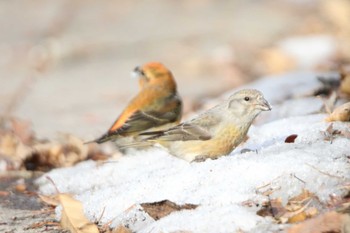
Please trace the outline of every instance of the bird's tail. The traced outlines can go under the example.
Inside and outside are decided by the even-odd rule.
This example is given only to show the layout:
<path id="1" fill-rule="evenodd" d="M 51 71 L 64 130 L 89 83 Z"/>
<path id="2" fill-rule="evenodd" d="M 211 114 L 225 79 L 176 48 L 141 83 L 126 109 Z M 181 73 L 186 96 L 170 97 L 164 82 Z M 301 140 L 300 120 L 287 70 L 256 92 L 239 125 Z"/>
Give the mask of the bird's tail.
<path id="1" fill-rule="evenodd" d="M 104 134 L 100 137 L 96 139 L 89 141 L 83 143 L 85 144 L 96 143 L 100 144 L 110 140 L 112 141 L 116 139 L 119 136 L 117 135 L 112 135 L 108 133 L 106 133 Z"/>
<path id="2" fill-rule="evenodd" d="M 118 145 L 118 149 L 119 148 L 123 150 L 132 148 L 137 149 L 145 149 L 145 148 L 153 146 L 156 143 L 152 141 L 148 141 L 140 140 L 141 141 L 136 141 L 128 143 L 123 143 L 125 144 Z"/>

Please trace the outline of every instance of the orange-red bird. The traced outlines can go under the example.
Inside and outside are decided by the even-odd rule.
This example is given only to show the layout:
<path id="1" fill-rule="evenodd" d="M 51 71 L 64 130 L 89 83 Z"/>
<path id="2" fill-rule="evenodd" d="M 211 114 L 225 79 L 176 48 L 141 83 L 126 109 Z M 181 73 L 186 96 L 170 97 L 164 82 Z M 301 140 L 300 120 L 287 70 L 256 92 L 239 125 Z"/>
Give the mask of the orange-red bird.
<path id="1" fill-rule="evenodd" d="M 176 83 L 172 74 L 164 65 L 158 62 L 150 62 L 134 69 L 134 73 L 139 77 L 139 83 L 140 89 L 138 95 L 131 100 L 128 105 L 109 129 L 105 134 L 104 134 L 92 142 L 101 143 L 111 140 L 116 140 L 130 136 L 134 137 L 141 133 L 151 129 L 152 130 L 170 126 L 179 123 L 182 113 L 182 102 L 180 97 L 177 92 Z"/>

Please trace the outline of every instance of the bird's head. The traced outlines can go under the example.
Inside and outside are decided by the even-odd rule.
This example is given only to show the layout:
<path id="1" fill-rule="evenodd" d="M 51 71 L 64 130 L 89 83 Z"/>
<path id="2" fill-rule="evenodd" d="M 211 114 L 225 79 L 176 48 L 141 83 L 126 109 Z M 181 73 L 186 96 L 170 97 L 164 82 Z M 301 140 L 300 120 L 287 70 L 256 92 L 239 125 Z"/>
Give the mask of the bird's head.
<path id="1" fill-rule="evenodd" d="M 173 76 L 169 69 L 164 66 L 164 65 L 158 62 L 151 62 L 145 64 L 141 66 L 137 66 L 134 70 L 134 72 L 139 78 L 139 84 L 141 89 L 145 88 L 150 86 L 155 87 L 159 86 L 163 88 L 168 88 L 176 90 L 176 84 L 174 80 Z"/>
<path id="2" fill-rule="evenodd" d="M 228 102 L 228 108 L 234 112 L 238 113 L 242 116 L 250 116 L 254 118 L 262 111 L 269 111 L 272 109 L 270 105 L 261 92 L 257 90 L 253 89 L 244 89 L 235 93 L 229 97 Z"/>

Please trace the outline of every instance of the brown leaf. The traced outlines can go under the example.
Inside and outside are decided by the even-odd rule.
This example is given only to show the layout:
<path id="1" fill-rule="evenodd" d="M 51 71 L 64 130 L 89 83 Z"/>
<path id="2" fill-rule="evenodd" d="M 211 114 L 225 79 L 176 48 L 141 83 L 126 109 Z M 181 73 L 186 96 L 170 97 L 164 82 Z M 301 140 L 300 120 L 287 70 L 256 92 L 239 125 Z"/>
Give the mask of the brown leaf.
<path id="1" fill-rule="evenodd" d="M 289 136 L 285 139 L 285 143 L 294 143 L 296 138 L 299 136 L 297 134 L 293 134 Z"/>
<path id="2" fill-rule="evenodd" d="M 20 139 L 11 132 L 6 132 L 0 136 L 0 159 L 4 161 L 5 161 L 7 171 L 8 170 L 16 170 L 20 168 L 21 168 L 23 161 L 26 157 L 31 151 L 31 148 L 23 143 L 22 143 Z"/>
<path id="3" fill-rule="evenodd" d="M 258 211 L 257 212 L 258 215 L 264 217 L 269 216 L 273 217 L 278 220 L 278 219 L 286 213 L 286 209 L 283 207 L 282 202 L 280 198 L 276 198 L 278 199 L 272 199 L 267 202 L 263 204 L 263 208 Z"/>
<path id="4" fill-rule="evenodd" d="M 18 184 L 16 185 L 15 186 L 15 190 L 18 192 L 22 192 L 22 193 L 26 191 L 27 188 L 25 184 Z"/>
<path id="5" fill-rule="evenodd" d="M 88 158 L 88 147 L 84 146 L 82 140 L 81 140 L 71 135 L 64 135 L 60 142 L 51 142 L 41 143 L 34 145 L 32 153 L 26 158 L 24 162 L 25 166 L 28 170 L 39 170 L 46 171 L 58 167 L 68 167 L 73 165 Z"/>
<path id="6" fill-rule="evenodd" d="M 329 122 L 336 121 L 350 121 L 350 102 L 348 102 L 344 104 L 339 106 L 333 110 L 333 111 L 325 120 Z"/>
<path id="7" fill-rule="evenodd" d="M 333 123 L 331 123 L 327 128 L 325 131 L 326 133 L 332 135 L 334 130 L 333 129 Z"/>
<path id="8" fill-rule="evenodd" d="M 335 130 L 333 127 L 333 123 L 330 123 L 330 124 L 324 132 L 323 131 L 324 136 L 324 140 L 329 141 L 331 141 L 332 142 L 334 138 L 334 136 L 339 134 L 342 133 L 338 130 Z"/>
<path id="9" fill-rule="evenodd" d="M 324 214 L 312 219 L 303 222 L 295 225 L 288 229 L 287 233 L 327 233 L 325 232 L 334 233 L 340 233 L 347 222 L 349 217 L 345 214 L 340 214 L 333 211 Z"/>
<path id="10" fill-rule="evenodd" d="M 340 70 L 341 79 L 340 88 L 339 88 L 341 92 L 345 94 L 350 95 L 350 70 L 345 68 L 346 67 L 342 67 Z"/>
<path id="11" fill-rule="evenodd" d="M 287 222 L 290 223 L 295 223 L 305 221 L 307 218 L 307 214 L 303 211 L 295 215 L 290 217 Z"/>
<path id="12" fill-rule="evenodd" d="M 305 210 L 305 212 L 307 216 L 307 218 L 310 218 L 315 217 L 318 213 L 318 212 L 317 208 L 313 207 L 309 207 L 309 208 Z"/>
<path id="13" fill-rule="evenodd" d="M 57 195 L 47 196 L 39 194 L 38 195 L 41 200 L 42 201 L 47 204 L 51 206 L 56 206 L 60 204 L 59 200 L 58 199 Z"/>
<path id="14" fill-rule="evenodd" d="M 305 189 L 303 189 L 301 193 L 298 195 L 289 199 L 287 205 L 286 204 L 286 209 L 289 211 L 296 211 L 303 207 L 305 202 L 309 201 L 313 196 L 314 198 L 314 194 Z"/>
<path id="15" fill-rule="evenodd" d="M 58 194 L 58 198 L 62 206 L 62 210 L 61 225 L 64 229 L 68 229 L 69 230 L 73 233 L 99 233 L 97 226 L 86 218 L 84 214 L 82 203 L 77 200 L 73 198 L 68 194 Z"/>
<path id="16" fill-rule="evenodd" d="M 192 204 L 177 205 L 177 204 L 172 202 L 168 200 L 164 200 L 162 201 L 151 203 L 142 203 L 141 206 L 143 207 L 144 211 L 148 213 L 150 216 L 156 220 L 166 216 L 175 211 L 179 211 L 185 209 L 194 209 L 198 207 L 198 205 Z"/>
<path id="17" fill-rule="evenodd" d="M 132 231 L 124 226 L 122 225 L 119 226 L 114 229 L 113 229 L 112 233 L 132 233 Z"/>
<path id="18" fill-rule="evenodd" d="M 11 158 L 16 156 L 16 152 L 19 144 L 20 144 L 19 140 L 13 134 L 7 133 L 0 138 L 0 153 L 8 157 L 12 157 Z"/>
<path id="19" fill-rule="evenodd" d="M 315 195 L 307 190 L 303 190 L 300 194 L 294 197 L 290 198 L 288 202 L 285 207 L 283 206 L 280 198 L 269 200 L 268 202 L 264 203 L 263 208 L 258 211 L 257 214 L 264 217 L 269 216 L 273 217 L 281 223 L 293 223 L 303 221 L 314 216 L 318 213 L 317 209 L 313 207 L 308 207 L 311 202 L 311 198 Z"/>

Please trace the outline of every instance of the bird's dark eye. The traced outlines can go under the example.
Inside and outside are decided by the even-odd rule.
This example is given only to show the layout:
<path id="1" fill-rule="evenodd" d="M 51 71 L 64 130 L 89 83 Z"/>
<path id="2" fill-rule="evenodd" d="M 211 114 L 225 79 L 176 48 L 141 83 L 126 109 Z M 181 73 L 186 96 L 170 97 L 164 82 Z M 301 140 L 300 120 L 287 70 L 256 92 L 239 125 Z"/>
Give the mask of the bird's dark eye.
<path id="1" fill-rule="evenodd" d="M 251 99 L 249 97 L 245 97 L 244 99 L 245 101 L 249 101 Z"/>
<path id="2" fill-rule="evenodd" d="M 139 73 L 143 76 L 145 76 L 145 74 L 143 70 L 142 71 L 141 69 Z"/>

